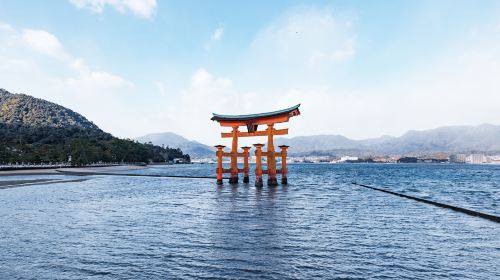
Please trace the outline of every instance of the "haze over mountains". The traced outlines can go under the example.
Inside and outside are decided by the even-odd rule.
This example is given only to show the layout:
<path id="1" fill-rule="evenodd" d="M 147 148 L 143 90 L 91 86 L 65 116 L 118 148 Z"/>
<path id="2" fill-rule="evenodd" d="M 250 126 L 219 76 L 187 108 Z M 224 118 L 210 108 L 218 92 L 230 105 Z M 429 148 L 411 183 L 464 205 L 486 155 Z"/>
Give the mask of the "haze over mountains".
<path id="1" fill-rule="evenodd" d="M 355 156 L 374 155 L 427 155 L 440 152 L 449 153 L 470 153 L 474 152 L 491 153 L 500 152 L 500 125 L 483 124 L 476 126 L 452 126 L 420 131 L 411 130 L 399 137 L 385 136 L 377 138 L 361 140 L 355 140 L 339 135 L 325 135 L 301 136 L 290 138 L 275 138 L 276 146 L 285 144 L 290 146 L 289 154 L 293 156 L 320 155 L 351 155 Z M 135 139 L 141 142 L 151 142 L 156 145 L 164 145 L 175 148 L 179 147 L 194 157 L 210 157 L 214 155 L 214 148 L 195 141 L 190 141 L 183 137 L 171 132 L 150 134 Z"/>
<path id="2" fill-rule="evenodd" d="M 450 153 L 500 153 L 500 125 L 483 124 L 476 126 L 452 126 L 420 131 L 410 131 L 399 137 L 384 136 L 377 138 L 361 140 L 350 139 L 341 135 L 325 135 L 303 136 L 288 138 L 275 138 L 276 146 L 285 144 L 290 146 L 289 154 L 293 156 L 318 155 L 350 155 L 354 156 L 377 155 L 428 155 L 439 152 Z M 13 151 L 18 150 L 17 144 L 34 144 L 33 149 L 41 149 L 43 145 L 56 145 L 50 158 L 62 157 L 69 153 L 63 149 L 70 139 L 92 139 L 92 141 L 111 141 L 114 145 L 98 148 L 107 151 L 114 149 L 118 142 L 124 145 L 124 142 L 103 131 L 93 123 L 80 114 L 62 106 L 24 94 L 12 94 L 0 88 L 0 138 L 3 142 L 1 154 L 5 157 L 14 158 Z M 136 138 L 138 142 L 146 143 L 150 142 L 159 146 L 163 145 L 173 148 L 178 148 L 195 158 L 214 157 L 214 148 L 196 141 L 191 141 L 181 136 L 171 132 L 149 134 Z M 38 156 L 34 158 L 45 158 Z"/>
<path id="3" fill-rule="evenodd" d="M 3 159 L 38 161 L 63 160 L 68 154 L 74 153 L 73 159 L 79 156 L 74 151 L 87 151 L 80 156 L 84 162 L 94 159 L 100 159 L 102 154 L 106 159 L 125 160 L 139 150 L 154 147 L 148 146 L 141 147 L 117 138 L 103 131 L 82 115 L 62 106 L 24 94 L 12 94 L 2 89 L 0 89 L 0 153 Z M 289 154 L 293 156 L 318 155 L 351 155 L 355 156 L 374 155 L 428 155 L 439 152 L 450 153 L 500 153 L 500 125 L 483 124 L 476 126 L 452 126 L 420 131 L 410 131 L 399 137 L 385 136 L 373 139 L 355 140 L 339 135 L 326 135 L 304 136 L 289 138 L 276 138 L 276 146 L 285 144 L 290 146 Z M 191 141 L 172 132 L 155 133 L 136 138 L 136 140 L 145 143 L 151 142 L 155 145 L 163 145 L 173 148 L 178 148 L 195 158 L 214 157 L 214 148 L 196 141 Z M 169 157 L 174 156 L 175 151 L 169 150 Z"/>
<path id="4" fill-rule="evenodd" d="M 162 133 L 153 133 L 138 137 L 134 139 L 142 143 L 146 143 L 151 142 L 152 144 L 161 146 L 162 145 L 167 146 L 173 148 L 180 148 L 184 152 L 188 154 L 192 157 L 198 158 L 209 157 L 214 156 L 215 150 L 214 148 L 207 145 L 202 144 L 196 141 L 191 141 L 179 135 L 172 132 L 164 132 Z"/>
<path id="5" fill-rule="evenodd" d="M 451 154 L 456 153 L 500 153 L 500 125 L 483 124 L 476 126 L 452 126 L 420 131 L 410 131 L 399 137 L 384 136 L 377 138 L 361 140 L 355 140 L 339 135 L 326 135 L 304 136 L 289 138 L 276 138 L 276 146 L 285 144 L 290 146 L 289 154 L 293 156 L 320 155 L 351 155 L 355 156 L 376 155 L 428 155 L 440 152 Z M 0 126 L 3 158 L 16 158 L 14 151 L 19 150 L 18 144 L 32 144 L 29 149 L 41 150 L 50 148 L 52 156 L 46 158 L 63 158 L 70 152 L 63 150 L 73 139 L 88 139 L 92 141 L 103 141 L 97 149 L 109 154 L 116 146 L 125 145 L 123 141 L 118 139 L 103 131 L 83 116 L 73 111 L 56 104 L 24 94 L 12 94 L 2 89 L 0 93 Z M 171 132 L 154 133 L 139 137 L 134 140 L 145 143 L 151 142 L 155 145 L 163 145 L 173 148 L 178 148 L 195 158 L 214 157 L 214 148 L 196 141 L 191 141 L 181 136 Z M 47 157 L 41 154 L 35 156 L 34 160 L 42 160 Z M 35 153 L 26 148 L 26 155 Z M 114 158 L 126 158 L 123 156 L 114 156 Z"/>
<path id="6" fill-rule="evenodd" d="M 339 153 L 357 155 L 365 155 L 369 154 L 384 155 L 423 155 L 441 152 L 449 153 L 472 152 L 484 152 L 489 153 L 496 152 L 500 152 L 500 125 L 483 124 L 476 126 L 456 126 L 442 127 L 430 130 L 416 131 L 412 130 L 399 137 L 395 137 L 385 136 L 378 138 L 362 140 L 353 140 L 340 135 L 329 135 L 307 136 L 289 138 L 280 138 L 276 140 L 278 145 L 285 144 L 291 146 L 289 150 L 291 154 L 301 155 L 310 154 L 335 154 Z"/>

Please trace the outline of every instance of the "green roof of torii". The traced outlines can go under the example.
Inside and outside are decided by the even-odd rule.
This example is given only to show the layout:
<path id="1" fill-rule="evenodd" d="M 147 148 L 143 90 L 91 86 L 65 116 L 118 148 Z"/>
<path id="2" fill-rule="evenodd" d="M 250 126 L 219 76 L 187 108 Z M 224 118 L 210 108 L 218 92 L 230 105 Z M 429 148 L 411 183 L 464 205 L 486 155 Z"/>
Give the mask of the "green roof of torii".
<path id="1" fill-rule="evenodd" d="M 276 111 L 263 113 L 254 114 L 240 115 L 222 115 L 214 113 L 213 114 L 213 118 L 212 116 L 211 120 L 219 121 L 226 120 L 230 121 L 230 120 L 234 121 L 235 120 L 248 120 L 275 116 L 283 114 L 292 112 L 300 107 L 300 104 L 297 104 L 297 105 L 284 109 Z"/>

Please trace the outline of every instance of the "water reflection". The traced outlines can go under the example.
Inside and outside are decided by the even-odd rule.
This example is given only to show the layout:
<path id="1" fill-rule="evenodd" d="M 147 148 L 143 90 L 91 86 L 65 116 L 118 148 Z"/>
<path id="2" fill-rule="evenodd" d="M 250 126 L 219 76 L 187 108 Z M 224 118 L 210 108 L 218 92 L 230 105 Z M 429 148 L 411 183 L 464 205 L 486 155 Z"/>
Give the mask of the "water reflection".
<path id="1" fill-rule="evenodd" d="M 286 224 L 283 223 L 282 211 L 277 200 L 286 199 L 281 191 L 281 186 L 275 187 L 254 187 L 242 185 L 236 186 L 229 185 L 219 188 L 216 194 L 217 198 L 216 210 L 218 214 L 210 223 L 211 241 L 217 249 L 217 256 L 211 256 L 228 261 L 228 269 L 245 272 L 255 276 L 270 275 L 273 267 L 281 265 L 282 250 L 284 246 L 282 236 L 287 234 Z"/>
<path id="2" fill-rule="evenodd" d="M 85 182 L 16 188 L 0 191 L 0 279 L 33 278 L 63 278 L 67 279 L 98 278 L 102 279 L 235 278 L 297 279 L 368 278 L 494 279 L 498 277 L 500 235 L 497 224 L 449 211 L 358 188 L 349 183 L 354 180 L 431 197 L 436 200 L 451 199 L 457 204 L 466 203 L 484 212 L 498 212 L 500 168 L 481 167 L 358 165 L 290 165 L 289 185 L 253 187 L 254 177 L 246 184 L 216 186 L 215 180 L 205 180 L 114 177 L 93 177 Z M 213 175 L 213 166 L 158 167 L 140 172 Z"/>

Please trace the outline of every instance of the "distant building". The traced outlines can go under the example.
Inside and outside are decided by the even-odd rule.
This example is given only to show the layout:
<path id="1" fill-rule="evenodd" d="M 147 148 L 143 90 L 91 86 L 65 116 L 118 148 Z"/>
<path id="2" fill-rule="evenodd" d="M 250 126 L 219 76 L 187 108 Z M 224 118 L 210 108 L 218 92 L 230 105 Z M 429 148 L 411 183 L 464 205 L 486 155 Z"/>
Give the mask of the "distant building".
<path id="1" fill-rule="evenodd" d="M 189 163 L 186 159 L 182 158 L 174 158 L 173 162 L 176 164 L 184 164 Z"/>
<path id="2" fill-rule="evenodd" d="M 500 155 L 492 155 L 494 156 L 489 156 L 488 159 L 488 163 L 496 164 L 500 164 Z"/>
<path id="3" fill-rule="evenodd" d="M 342 156 L 339 161 L 340 162 L 353 161 L 357 161 L 358 159 L 358 157 L 352 156 Z"/>
<path id="4" fill-rule="evenodd" d="M 457 163 L 465 163 L 466 161 L 467 155 L 465 154 L 455 154 L 450 156 L 450 162 Z"/>
<path id="5" fill-rule="evenodd" d="M 466 163 L 474 164 L 478 164 L 487 163 L 487 159 L 485 155 L 483 154 L 472 154 L 466 157 Z"/>
<path id="6" fill-rule="evenodd" d="M 191 159 L 192 164 L 193 163 L 206 164 L 214 163 L 216 162 L 213 158 L 209 157 L 205 158 L 195 158 Z"/>
<path id="7" fill-rule="evenodd" d="M 372 157 L 372 158 L 374 162 L 383 163 L 392 163 L 397 162 L 397 159 L 387 156 L 374 156 L 376 157 Z"/>

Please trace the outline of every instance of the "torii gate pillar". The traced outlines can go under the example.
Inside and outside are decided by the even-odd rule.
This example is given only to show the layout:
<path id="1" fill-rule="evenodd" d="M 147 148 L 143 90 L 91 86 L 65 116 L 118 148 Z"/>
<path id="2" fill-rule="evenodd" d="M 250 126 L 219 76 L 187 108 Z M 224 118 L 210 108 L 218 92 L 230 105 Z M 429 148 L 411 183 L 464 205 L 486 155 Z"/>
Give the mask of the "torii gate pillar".
<path id="1" fill-rule="evenodd" d="M 274 135 L 288 135 L 288 129 L 274 129 L 275 123 L 283 123 L 288 122 L 291 117 L 300 115 L 299 107 L 300 103 L 298 105 L 282 110 L 267 113 L 244 115 L 223 115 L 213 114 L 212 120 L 217 121 L 222 127 L 231 127 L 232 131 L 228 133 L 221 133 L 222 138 L 232 138 L 231 153 L 222 152 L 224 146 L 215 146 L 218 148 L 217 155 L 218 159 L 217 176 L 217 182 L 222 184 L 222 173 L 230 173 L 230 177 L 229 182 L 233 184 L 238 182 L 238 173 L 242 172 L 244 174 L 243 181 L 248 182 L 249 169 L 248 165 L 249 151 L 250 147 L 242 147 L 243 153 L 238 153 L 238 137 L 267 136 L 267 151 L 262 151 L 263 144 L 254 144 L 256 149 L 255 153 L 256 157 L 256 186 L 262 186 L 262 174 L 268 174 L 268 186 L 274 186 L 278 184 L 276 176 L 281 173 L 282 177 L 281 184 L 287 184 L 287 179 L 286 158 L 288 146 L 280 146 L 281 151 L 277 153 L 274 149 Z M 222 169 L 222 156 L 230 156 L 230 169 Z M 281 156 L 282 166 L 281 170 L 276 170 L 276 156 Z M 262 170 L 261 157 L 266 155 L 267 165 L 267 170 Z M 239 170 L 238 166 L 238 157 L 244 157 L 244 168 Z M 266 125 L 268 129 L 259 131 L 257 129 L 259 125 Z M 239 126 L 247 127 L 247 132 L 239 132 Z"/>
<path id="2" fill-rule="evenodd" d="M 276 176 L 276 163 L 274 146 L 273 139 L 273 130 L 274 124 L 268 124 L 267 133 L 268 138 L 267 145 L 267 159 L 268 181 L 268 185 L 273 186 L 279 185 L 278 184 Z"/>
<path id="3" fill-rule="evenodd" d="M 231 162 L 230 176 L 229 183 L 232 184 L 237 184 L 238 182 L 238 168 L 237 164 L 238 152 L 237 153 L 238 145 L 238 126 L 233 126 L 232 129 L 232 144 L 231 155 L 231 159 L 230 164 Z"/>

